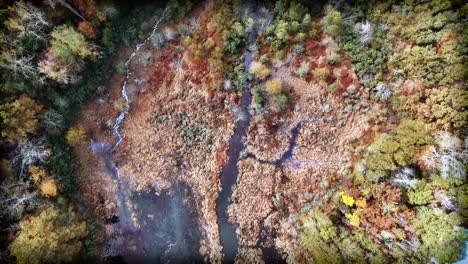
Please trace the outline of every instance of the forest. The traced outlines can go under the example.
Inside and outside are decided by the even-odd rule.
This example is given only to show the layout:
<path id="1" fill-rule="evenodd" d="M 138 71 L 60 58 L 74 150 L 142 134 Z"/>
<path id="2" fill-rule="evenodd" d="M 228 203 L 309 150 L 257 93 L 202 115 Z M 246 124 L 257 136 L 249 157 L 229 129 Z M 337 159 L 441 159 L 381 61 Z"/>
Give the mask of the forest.
<path id="1" fill-rule="evenodd" d="M 0 0 L 0 263 L 416 263 L 468 263 L 468 2 L 461 0 L 316 0 L 170 0 L 166 1 L 66 0 Z"/>

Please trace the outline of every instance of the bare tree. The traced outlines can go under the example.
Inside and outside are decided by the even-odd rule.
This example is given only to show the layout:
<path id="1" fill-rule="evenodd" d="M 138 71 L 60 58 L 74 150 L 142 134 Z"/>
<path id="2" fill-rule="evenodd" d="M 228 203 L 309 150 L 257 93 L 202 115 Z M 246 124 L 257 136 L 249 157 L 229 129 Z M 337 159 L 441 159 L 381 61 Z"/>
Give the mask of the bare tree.
<path id="1" fill-rule="evenodd" d="M 66 8 L 81 19 L 83 20 L 87 20 L 85 18 L 81 16 L 77 10 L 75 9 L 69 4 L 64 0 L 44 0 L 45 3 L 49 5 L 52 9 L 55 9 L 56 5 L 58 4 Z"/>
<path id="2" fill-rule="evenodd" d="M 9 29 L 18 33 L 18 37 L 23 37 L 27 35 L 31 35 L 39 39 L 44 39 L 44 34 L 45 28 L 49 26 L 49 23 L 46 21 L 45 16 L 39 9 L 28 2 L 17 2 L 12 9 L 9 14 L 10 15 L 5 24 Z"/>
<path id="3" fill-rule="evenodd" d="M 42 140 L 27 140 L 26 142 L 19 144 L 15 153 L 12 159 L 12 164 L 17 165 L 20 171 L 20 178 L 23 179 L 25 178 L 24 173 L 25 167 L 34 163 L 42 163 L 46 161 L 49 157 L 51 153 L 50 149 L 46 148 Z"/>

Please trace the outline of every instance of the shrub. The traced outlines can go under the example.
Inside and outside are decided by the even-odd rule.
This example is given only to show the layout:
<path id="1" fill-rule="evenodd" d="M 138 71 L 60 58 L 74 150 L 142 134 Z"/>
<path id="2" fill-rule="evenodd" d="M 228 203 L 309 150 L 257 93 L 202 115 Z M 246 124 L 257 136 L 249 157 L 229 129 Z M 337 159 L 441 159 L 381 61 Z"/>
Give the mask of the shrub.
<path id="1" fill-rule="evenodd" d="M 122 62 L 117 64 L 116 63 L 115 68 L 118 74 L 125 74 L 127 70 L 127 67 L 125 62 Z"/>
<path id="2" fill-rule="evenodd" d="M 331 84 L 328 86 L 328 91 L 331 93 L 335 93 L 337 90 L 337 84 L 335 83 Z"/>
<path id="3" fill-rule="evenodd" d="M 90 39 L 94 39 L 96 38 L 96 34 L 93 26 L 90 22 L 86 21 L 81 21 L 78 26 L 78 31 L 83 34 L 86 38 Z"/>
<path id="4" fill-rule="evenodd" d="M 271 95 L 277 95 L 281 93 L 282 89 L 282 83 L 281 79 L 277 78 L 273 78 L 273 79 L 268 80 L 265 84 L 266 91 Z"/>
<path id="5" fill-rule="evenodd" d="M 86 138 L 86 133 L 85 128 L 81 125 L 75 125 L 68 130 L 66 134 L 66 139 L 68 144 L 74 146 L 83 143 L 83 142 Z"/>
<path id="6" fill-rule="evenodd" d="M 327 62 L 330 64 L 335 64 L 339 62 L 340 62 L 340 55 L 336 53 L 332 53 L 334 54 L 330 54 L 327 58 Z"/>
<path id="7" fill-rule="evenodd" d="M 313 70 L 312 73 L 315 79 L 317 79 L 319 81 L 325 81 L 330 75 L 330 71 L 326 68 L 317 68 Z"/>
<path id="8" fill-rule="evenodd" d="M 260 63 L 264 63 L 268 61 L 269 59 L 267 55 L 265 54 L 261 56 L 260 55 L 259 61 Z"/>
<path id="9" fill-rule="evenodd" d="M 180 34 L 184 37 L 188 36 L 190 32 L 189 28 L 184 24 L 179 24 L 177 27 L 178 30 Z"/>
<path id="10" fill-rule="evenodd" d="M 115 109 L 119 112 L 123 112 L 125 109 L 126 105 L 126 101 L 122 98 L 119 99 L 115 101 L 114 101 L 113 105 L 114 109 Z"/>
<path id="11" fill-rule="evenodd" d="M 298 76 L 302 78 L 303 77 L 309 72 L 309 62 L 302 62 L 300 66 L 296 72 Z"/>
<path id="12" fill-rule="evenodd" d="M 260 62 L 252 62 L 250 67 L 249 72 L 255 76 L 256 77 L 262 80 L 266 78 L 270 73 L 270 70 Z"/>
<path id="13" fill-rule="evenodd" d="M 317 35 L 317 29 L 313 28 L 311 29 L 310 29 L 308 33 L 310 38 L 314 39 Z"/>
<path id="14" fill-rule="evenodd" d="M 162 48 L 165 45 L 166 41 L 164 37 L 161 33 L 156 33 L 152 35 L 151 34 L 150 40 L 154 47 L 156 47 L 158 49 Z"/>
<path id="15" fill-rule="evenodd" d="M 306 37 L 305 33 L 301 32 L 297 34 L 295 38 L 295 40 L 301 42 L 305 40 L 306 38 Z"/>
<path id="16" fill-rule="evenodd" d="M 275 54 L 275 57 L 279 60 L 283 60 L 285 57 L 285 52 L 283 50 L 279 50 L 281 51 L 277 51 Z"/>
<path id="17" fill-rule="evenodd" d="M 294 55 L 298 55 L 302 53 L 303 52 L 305 48 L 304 49 L 304 44 L 300 43 L 299 44 L 295 44 L 292 48 L 291 50 Z"/>
<path id="18" fill-rule="evenodd" d="M 271 107 L 274 111 L 279 112 L 284 109 L 287 105 L 288 101 L 288 97 L 284 94 L 277 94 L 271 97 Z"/>

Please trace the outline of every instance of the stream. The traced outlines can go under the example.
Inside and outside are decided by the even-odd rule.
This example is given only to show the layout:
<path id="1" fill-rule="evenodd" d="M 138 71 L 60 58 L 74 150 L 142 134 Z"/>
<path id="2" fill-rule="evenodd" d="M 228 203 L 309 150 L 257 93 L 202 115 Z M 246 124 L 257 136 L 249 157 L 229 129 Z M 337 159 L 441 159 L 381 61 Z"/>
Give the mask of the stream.
<path id="1" fill-rule="evenodd" d="M 90 146 L 92 152 L 103 160 L 107 174 L 111 176 L 117 183 L 115 194 L 116 199 L 120 205 L 116 216 L 109 220 L 117 231 L 110 239 L 105 257 L 106 262 L 129 263 L 203 263 L 203 258 L 198 252 L 200 237 L 196 214 L 190 207 L 190 194 L 186 186 L 177 186 L 169 191 L 164 192 L 159 195 L 153 192 L 133 192 L 125 181 L 120 180 L 118 162 L 114 161 L 113 153 L 123 139 L 119 132 L 120 125 L 130 110 L 130 100 L 127 94 L 127 85 L 133 73 L 130 69 L 130 65 L 140 49 L 145 46 L 157 29 L 166 10 L 164 10 L 159 18 L 155 23 L 150 34 L 141 43 L 137 43 L 125 63 L 127 70 L 121 89 L 121 94 L 125 102 L 125 107 L 115 120 L 113 131 L 116 141 L 112 144 L 91 139 Z"/>
<path id="2" fill-rule="evenodd" d="M 238 244 L 236 234 L 236 225 L 229 222 L 227 211 L 232 193 L 232 188 L 236 182 L 239 173 L 238 164 L 240 154 L 245 148 L 244 141 L 246 137 L 252 116 L 249 111 L 250 103 L 251 105 L 252 95 L 250 91 L 250 85 L 247 77 L 252 59 L 252 51 L 246 49 L 244 56 L 244 76 L 245 82 L 242 89 L 243 90 L 240 102 L 241 113 L 242 118 L 237 122 L 229 142 L 228 159 L 220 174 L 220 178 L 221 190 L 216 201 L 216 212 L 218 217 L 217 221 L 218 225 L 221 243 L 224 255 L 223 263 L 234 263 L 238 248 Z M 264 256 L 264 260 L 268 263 L 277 263 L 281 262 L 281 258 L 273 248 L 265 248 L 260 246 Z M 257 28 L 254 26 L 248 37 L 247 47 L 251 47 L 255 43 L 257 35 Z M 256 22 L 258 14 L 258 10 L 255 9 L 251 16 Z M 252 1 L 246 4 L 251 8 Z"/>

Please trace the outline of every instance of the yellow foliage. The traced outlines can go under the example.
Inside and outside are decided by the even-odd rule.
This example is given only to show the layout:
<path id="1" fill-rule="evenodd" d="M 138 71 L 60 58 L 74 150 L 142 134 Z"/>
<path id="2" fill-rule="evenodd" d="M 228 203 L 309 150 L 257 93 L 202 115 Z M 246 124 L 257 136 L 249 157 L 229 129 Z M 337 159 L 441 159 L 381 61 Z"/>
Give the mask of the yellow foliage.
<path id="1" fill-rule="evenodd" d="M 365 199 L 363 198 L 359 199 L 355 201 L 356 206 L 361 208 L 365 208 L 367 207 L 367 203 Z"/>
<path id="2" fill-rule="evenodd" d="M 19 225 L 20 230 L 15 240 L 10 244 L 9 248 L 11 256 L 16 257 L 16 263 L 59 263 L 70 262 L 74 260 L 81 250 L 82 244 L 79 240 L 83 238 L 87 235 L 87 230 L 86 223 L 77 221 L 73 213 L 69 213 L 62 211 L 54 207 L 50 207 L 38 214 L 27 219 L 21 221 Z"/>
<path id="3" fill-rule="evenodd" d="M 352 207 L 354 205 L 355 201 L 353 197 L 349 196 L 347 196 L 344 192 L 340 192 L 341 200 L 344 204 L 350 207 Z"/>
<path id="4" fill-rule="evenodd" d="M 325 81 L 330 75 L 330 71 L 326 68 L 318 68 L 314 70 L 313 69 L 312 73 L 315 79 L 316 79 L 320 81 Z"/>
<path id="5" fill-rule="evenodd" d="M 67 143 L 73 146 L 77 145 L 83 142 L 86 138 L 86 132 L 83 126 L 81 125 L 77 125 L 72 127 L 67 131 L 66 137 Z"/>
<path id="6" fill-rule="evenodd" d="M 126 103 L 124 99 L 122 98 L 119 99 L 115 101 L 114 101 L 113 105 L 114 109 L 115 109 L 119 112 L 123 112 L 125 109 Z"/>
<path id="7" fill-rule="evenodd" d="M 41 166 L 31 165 L 27 167 L 31 177 L 36 184 L 46 177 L 46 173 L 44 169 Z"/>
<path id="8" fill-rule="evenodd" d="M 355 213 L 349 213 L 345 214 L 345 217 L 349 220 L 350 220 L 351 225 L 358 227 L 359 227 L 360 223 L 360 218 L 357 214 L 357 213 L 353 212 Z"/>
<path id="9" fill-rule="evenodd" d="M 37 116 L 44 106 L 35 103 L 35 101 L 28 96 L 22 95 L 16 100 L 12 102 L 0 105 L 0 136 L 5 138 L 11 143 L 24 140 L 29 133 L 33 133 L 37 129 L 38 123 Z"/>
<path id="10" fill-rule="evenodd" d="M 48 179 L 43 181 L 42 181 L 39 186 L 39 189 L 42 196 L 47 197 L 53 197 L 57 196 L 57 184 L 55 180 L 53 179 Z"/>
<path id="11" fill-rule="evenodd" d="M 264 79 L 270 74 L 270 70 L 260 62 L 252 62 L 250 67 L 249 72 L 254 75 L 258 78 L 263 80 Z"/>
<path id="12" fill-rule="evenodd" d="M 267 91 L 270 95 L 277 95 L 281 93 L 282 87 L 282 83 L 281 79 L 277 78 L 272 78 L 274 79 L 269 80 L 265 83 L 265 87 Z"/>

